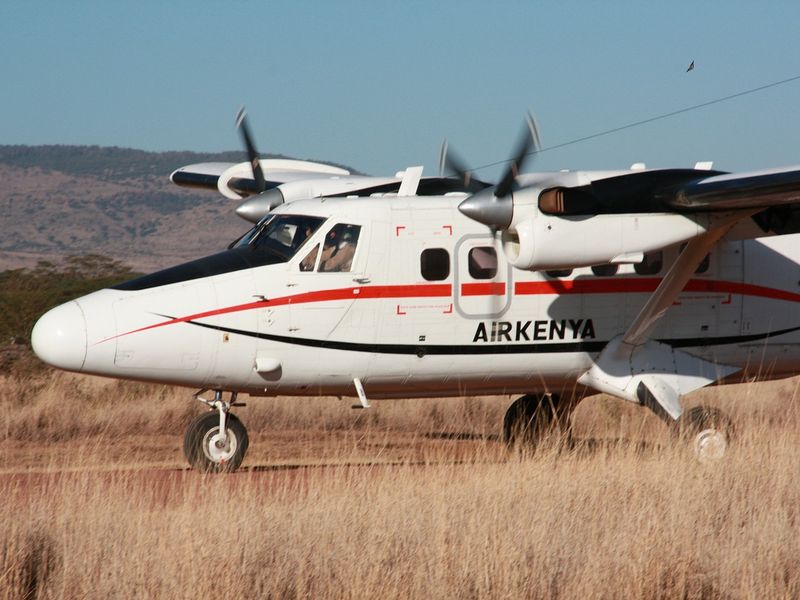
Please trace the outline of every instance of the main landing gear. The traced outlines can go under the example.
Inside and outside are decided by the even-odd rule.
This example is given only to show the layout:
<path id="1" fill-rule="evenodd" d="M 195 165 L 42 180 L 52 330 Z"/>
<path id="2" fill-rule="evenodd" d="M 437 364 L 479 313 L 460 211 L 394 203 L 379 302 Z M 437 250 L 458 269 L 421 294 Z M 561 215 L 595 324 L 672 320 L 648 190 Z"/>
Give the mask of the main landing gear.
<path id="1" fill-rule="evenodd" d="M 521 397 L 512 403 L 505 415 L 503 425 L 503 439 L 510 447 L 534 449 L 546 439 L 551 439 L 555 441 L 569 441 L 571 437 L 571 414 L 578 402 L 573 398 L 565 398 L 555 394 L 534 395 L 530 394 Z"/>
<path id="2" fill-rule="evenodd" d="M 544 441 L 549 439 L 558 442 L 571 442 L 571 415 L 580 400 L 573 397 L 564 398 L 554 394 L 526 395 L 515 400 L 506 412 L 503 424 L 503 440 L 510 446 L 515 448 L 533 450 Z M 672 427 L 676 437 L 680 442 L 690 444 L 695 456 L 700 462 L 709 463 L 721 460 L 728 450 L 734 431 L 731 419 L 722 411 L 714 407 L 698 406 L 685 412 L 677 422 L 665 416 L 664 420 Z"/>
<path id="3" fill-rule="evenodd" d="M 684 413 L 674 425 L 676 434 L 680 440 L 691 443 L 694 454 L 699 461 L 705 463 L 716 462 L 724 457 L 730 444 L 734 431 L 731 419 L 722 411 L 716 408 L 703 406 L 696 406 Z"/>
<path id="4" fill-rule="evenodd" d="M 236 402 L 237 393 L 232 391 L 230 401 L 225 401 L 221 390 L 216 390 L 214 400 L 208 400 L 199 396 L 207 390 L 202 390 L 195 395 L 196 399 L 208 405 L 211 410 L 198 416 L 190 422 L 185 434 L 183 448 L 185 456 L 192 468 L 204 472 L 233 472 L 240 466 L 245 456 L 249 442 L 247 431 L 239 419 L 229 411 L 232 406 L 245 406 Z"/>

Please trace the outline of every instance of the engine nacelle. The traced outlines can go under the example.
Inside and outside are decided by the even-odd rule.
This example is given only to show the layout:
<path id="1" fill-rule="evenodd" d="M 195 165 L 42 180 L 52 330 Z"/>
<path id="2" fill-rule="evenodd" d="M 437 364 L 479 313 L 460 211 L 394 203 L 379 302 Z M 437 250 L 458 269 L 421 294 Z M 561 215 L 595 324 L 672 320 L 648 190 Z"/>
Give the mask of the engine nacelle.
<path id="1" fill-rule="evenodd" d="M 508 261 L 515 267 L 526 270 L 568 269 L 608 263 L 635 263 L 642 261 L 644 253 L 689 240 L 708 229 L 709 217 L 704 214 L 649 213 L 633 214 L 571 215 L 547 215 L 533 206 L 532 215 L 516 223 L 502 234 L 502 246 Z"/>

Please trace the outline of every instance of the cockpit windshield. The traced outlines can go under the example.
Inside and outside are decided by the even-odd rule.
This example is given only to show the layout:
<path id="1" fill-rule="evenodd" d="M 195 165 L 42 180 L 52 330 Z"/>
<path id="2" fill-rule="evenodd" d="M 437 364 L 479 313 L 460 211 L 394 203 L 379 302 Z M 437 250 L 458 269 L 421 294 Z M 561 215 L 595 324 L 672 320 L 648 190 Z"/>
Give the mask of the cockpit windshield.
<path id="1" fill-rule="evenodd" d="M 324 222 L 326 218 L 309 216 L 280 214 L 267 216 L 243 236 L 231 244 L 225 251 L 134 279 L 113 287 L 113 289 L 130 291 L 141 290 L 259 267 L 287 262 L 297 253 L 308 239 Z"/>
<path id="2" fill-rule="evenodd" d="M 280 259 L 274 262 L 285 262 L 291 259 L 303 245 L 308 238 L 321 226 L 326 218 L 302 215 L 269 215 L 247 233 L 235 244 L 235 248 L 247 247 L 256 252 L 273 254 Z"/>

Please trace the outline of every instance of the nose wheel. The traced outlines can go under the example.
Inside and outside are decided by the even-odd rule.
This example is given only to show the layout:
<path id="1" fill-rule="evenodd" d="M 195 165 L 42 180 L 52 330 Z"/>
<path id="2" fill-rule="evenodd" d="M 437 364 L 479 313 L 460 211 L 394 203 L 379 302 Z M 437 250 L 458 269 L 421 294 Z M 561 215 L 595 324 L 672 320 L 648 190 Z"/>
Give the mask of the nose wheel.
<path id="1" fill-rule="evenodd" d="M 245 456 L 249 443 L 249 439 L 246 429 L 239 419 L 229 411 L 235 400 L 235 394 L 229 403 L 222 400 L 222 392 L 217 392 L 214 401 L 199 399 L 210 406 L 212 410 L 198 416 L 190 422 L 185 434 L 183 448 L 185 457 L 193 469 L 203 472 L 233 472 L 240 466 Z"/>

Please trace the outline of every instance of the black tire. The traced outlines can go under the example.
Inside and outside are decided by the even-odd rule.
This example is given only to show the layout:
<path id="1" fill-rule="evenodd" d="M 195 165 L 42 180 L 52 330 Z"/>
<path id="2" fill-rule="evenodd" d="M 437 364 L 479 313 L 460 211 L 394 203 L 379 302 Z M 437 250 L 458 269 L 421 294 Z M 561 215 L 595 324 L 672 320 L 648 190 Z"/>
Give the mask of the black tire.
<path id="1" fill-rule="evenodd" d="M 503 425 L 503 440 L 511 447 L 533 449 L 547 436 L 553 436 L 559 439 L 567 439 L 570 434 L 570 412 L 563 407 L 559 407 L 559 397 L 554 395 L 525 395 L 514 401 L 508 409 L 505 415 Z"/>
<path id="2" fill-rule="evenodd" d="M 228 413 L 227 418 L 227 434 L 229 438 L 227 447 L 227 451 L 220 451 L 218 455 L 214 455 L 211 450 L 211 439 L 219 430 L 219 414 L 216 410 L 196 416 L 188 426 L 185 434 L 183 448 L 184 454 L 191 467 L 202 472 L 233 472 L 239 467 L 244 459 L 249 443 L 249 439 L 246 428 L 235 415 Z"/>
<path id="3" fill-rule="evenodd" d="M 186 429 L 183 442 L 183 452 L 186 459 L 189 460 L 191 455 L 190 450 L 193 441 L 197 434 L 197 430 L 203 423 L 206 416 L 211 413 L 206 412 L 193 417 Z"/>
<path id="4" fill-rule="evenodd" d="M 683 442 L 691 442 L 696 456 L 701 460 L 719 460 L 724 455 L 732 441 L 735 433 L 733 423 L 729 416 L 719 409 L 713 407 L 697 406 L 685 412 L 678 421 L 675 431 L 679 439 Z"/>

